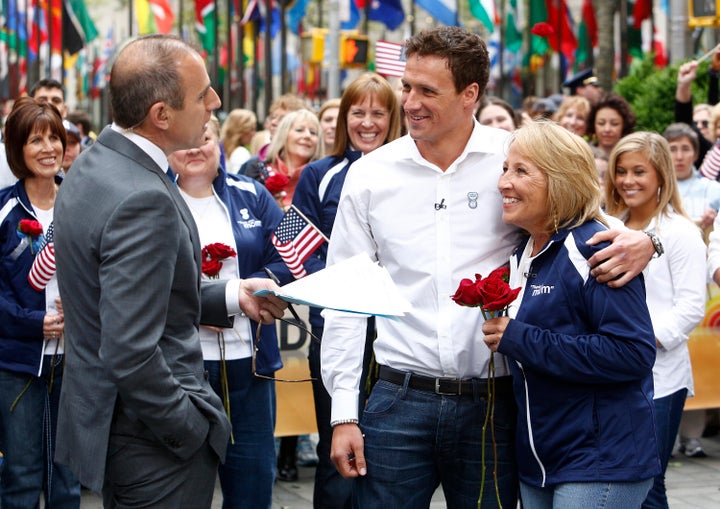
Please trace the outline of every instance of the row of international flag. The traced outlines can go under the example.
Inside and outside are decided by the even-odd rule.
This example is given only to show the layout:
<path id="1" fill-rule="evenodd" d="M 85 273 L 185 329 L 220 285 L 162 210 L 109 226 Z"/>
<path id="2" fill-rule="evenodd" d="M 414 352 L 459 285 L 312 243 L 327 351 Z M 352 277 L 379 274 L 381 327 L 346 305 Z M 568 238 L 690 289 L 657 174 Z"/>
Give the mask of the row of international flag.
<path id="1" fill-rule="evenodd" d="M 424 10 L 440 24 L 460 25 L 460 2 L 467 2 L 465 11 L 486 28 L 496 74 L 499 60 L 504 59 L 506 72 L 517 72 L 522 67 L 535 71 L 550 53 L 559 53 L 567 71 L 591 65 L 593 49 L 597 44 L 597 28 L 592 0 L 583 0 L 579 22 L 575 20 L 565 0 L 414 0 L 414 6 Z M 83 0 L 0 0 L 0 95 L 7 97 L 22 93 L 26 84 L 23 80 L 28 66 L 43 55 L 56 66 L 64 61 L 66 70 L 75 66 L 85 89 L 82 93 L 92 96 L 105 85 L 103 71 L 109 52 L 116 44 L 111 30 L 102 41 Z M 270 50 L 257 44 L 259 33 L 269 29 L 273 40 L 280 29 L 280 9 L 276 0 L 227 0 L 232 22 L 246 26 L 245 39 L 239 45 L 233 31 L 218 31 L 219 18 L 216 0 L 195 0 L 195 32 L 202 47 L 211 55 L 217 55 L 221 67 L 227 67 L 228 53 L 236 55 L 241 50 L 246 66 L 261 52 Z M 364 13 L 369 21 L 383 22 L 390 31 L 402 27 L 408 18 L 408 0 L 341 0 L 341 29 L 348 30 L 357 28 Z M 172 5 L 176 0 L 131 0 L 136 26 L 130 33 L 178 32 L 175 12 Z M 402 72 L 401 42 L 376 42 L 373 68 L 389 77 Z M 306 14 L 310 0 L 293 0 L 284 9 L 287 28 L 298 35 L 313 27 Z M 630 28 L 639 33 L 640 24 L 652 15 L 653 0 L 629 1 Z M 530 29 L 542 22 L 552 27 L 552 33 L 538 36 Z M 17 78 L 12 90 L 8 90 L 8 73 L 14 73 Z M 637 35 L 632 41 L 641 41 L 641 36 Z"/>

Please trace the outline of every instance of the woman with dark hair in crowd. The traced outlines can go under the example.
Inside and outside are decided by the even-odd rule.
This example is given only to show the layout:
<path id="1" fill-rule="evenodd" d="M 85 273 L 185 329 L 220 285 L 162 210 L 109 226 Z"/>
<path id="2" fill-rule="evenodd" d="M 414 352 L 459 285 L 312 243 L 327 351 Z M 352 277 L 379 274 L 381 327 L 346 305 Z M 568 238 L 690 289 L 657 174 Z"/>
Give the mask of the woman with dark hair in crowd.
<path id="1" fill-rule="evenodd" d="M 40 103 L 29 97 L 17 99 L 5 125 L 5 141 L 8 164 L 19 182 L 0 191 L 0 341 L 0 443 L 4 457 L 0 479 L 0 506 L 5 507 L 39 507 L 41 494 L 45 496 L 45 508 L 80 508 L 80 485 L 67 467 L 54 463 L 57 415 L 63 374 L 63 341 L 64 321 L 56 278 L 52 277 L 44 290 L 30 283 L 28 275 L 53 218 L 54 205 L 60 181 L 58 177 L 67 143 L 66 133 L 59 111 L 49 103 Z"/>
<path id="2" fill-rule="evenodd" d="M 483 125 L 511 131 L 517 128 L 520 124 L 519 116 L 508 102 L 494 96 L 487 96 L 483 98 L 475 116 L 477 120 Z"/>
<path id="3" fill-rule="evenodd" d="M 594 144 L 609 154 L 620 139 L 634 131 L 636 119 L 630 105 L 624 97 L 614 93 L 605 93 L 591 110 L 587 122 L 587 133 Z"/>

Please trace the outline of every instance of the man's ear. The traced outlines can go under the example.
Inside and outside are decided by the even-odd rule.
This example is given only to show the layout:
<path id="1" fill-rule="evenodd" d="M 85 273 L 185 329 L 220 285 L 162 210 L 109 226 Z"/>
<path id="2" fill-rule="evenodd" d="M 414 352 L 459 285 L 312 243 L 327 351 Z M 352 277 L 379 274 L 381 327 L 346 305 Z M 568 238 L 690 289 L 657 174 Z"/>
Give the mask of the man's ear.
<path id="1" fill-rule="evenodd" d="M 148 114 L 147 118 L 152 124 L 152 125 L 161 130 L 166 130 L 169 125 L 170 111 L 165 102 L 159 101 L 152 105 Z"/>
<path id="2" fill-rule="evenodd" d="M 462 94 L 464 100 L 468 106 L 472 108 L 478 100 L 479 94 L 479 85 L 476 83 L 472 83 L 467 86 L 464 90 Z"/>

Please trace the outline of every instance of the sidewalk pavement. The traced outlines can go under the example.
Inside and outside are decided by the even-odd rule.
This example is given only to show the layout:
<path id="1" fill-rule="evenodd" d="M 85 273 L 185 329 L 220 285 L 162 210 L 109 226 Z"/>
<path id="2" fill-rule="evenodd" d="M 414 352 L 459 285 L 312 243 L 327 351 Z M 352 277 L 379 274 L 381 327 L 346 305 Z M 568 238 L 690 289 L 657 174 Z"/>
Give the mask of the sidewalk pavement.
<path id="1" fill-rule="evenodd" d="M 676 452 L 667 469 L 666 482 L 670 509 L 715 509 L 720 507 L 720 435 L 712 438 L 703 438 L 703 446 L 708 458 L 688 458 Z M 299 478 L 298 482 L 277 482 L 275 486 L 272 509 L 312 509 L 312 503 L 314 468 L 299 467 Z M 81 509 L 101 509 L 102 505 L 100 497 L 84 490 Z M 438 489 L 431 504 L 431 509 L 440 509 L 445 507 L 442 491 Z M 222 496 L 218 485 L 215 492 L 212 509 L 222 509 Z"/>

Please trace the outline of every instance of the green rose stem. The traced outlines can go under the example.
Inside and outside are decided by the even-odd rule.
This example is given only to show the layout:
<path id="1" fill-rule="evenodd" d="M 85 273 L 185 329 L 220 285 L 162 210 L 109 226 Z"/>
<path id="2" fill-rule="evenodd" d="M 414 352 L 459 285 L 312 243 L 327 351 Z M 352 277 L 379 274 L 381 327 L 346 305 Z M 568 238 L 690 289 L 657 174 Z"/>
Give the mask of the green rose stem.
<path id="1" fill-rule="evenodd" d="M 497 465 L 497 448 L 494 423 L 495 387 L 495 375 L 494 352 L 491 352 L 488 368 L 488 391 L 487 404 L 488 408 L 483 425 L 481 438 L 482 448 L 481 456 L 482 466 L 482 475 L 479 499 L 478 502 L 478 509 L 481 509 L 484 491 L 486 468 L 486 450 L 485 446 L 486 442 L 487 428 L 489 423 L 491 427 L 491 437 L 493 449 L 493 476 L 496 498 L 499 508 L 502 509 L 502 505 L 499 493 Z M 481 311 L 485 320 L 493 317 L 493 312 L 487 312 L 482 307 Z M 502 310 L 497 316 L 502 316 Z"/>
<path id="2" fill-rule="evenodd" d="M 48 394 L 52 393 L 53 384 L 54 380 L 55 369 L 57 362 L 58 351 L 59 347 L 60 340 L 59 338 L 55 346 L 55 350 L 52 356 L 51 361 L 51 369 L 50 378 L 48 386 Z M 28 381 L 24 387 L 18 395 L 13 401 L 10 407 L 10 412 L 12 413 L 22 397 L 27 391 L 30 387 L 32 383 L 34 377 L 30 377 Z M 64 357 L 63 360 L 64 363 Z"/>
<path id="3" fill-rule="evenodd" d="M 217 338 L 221 361 L 220 369 L 221 379 L 221 385 L 223 404 L 228 420 L 230 423 L 230 441 L 234 446 L 234 437 L 232 429 L 229 394 L 229 387 L 227 373 L 225 354 L 225 346 L 224 335 L 222 331 L 217 331 Z"/>

